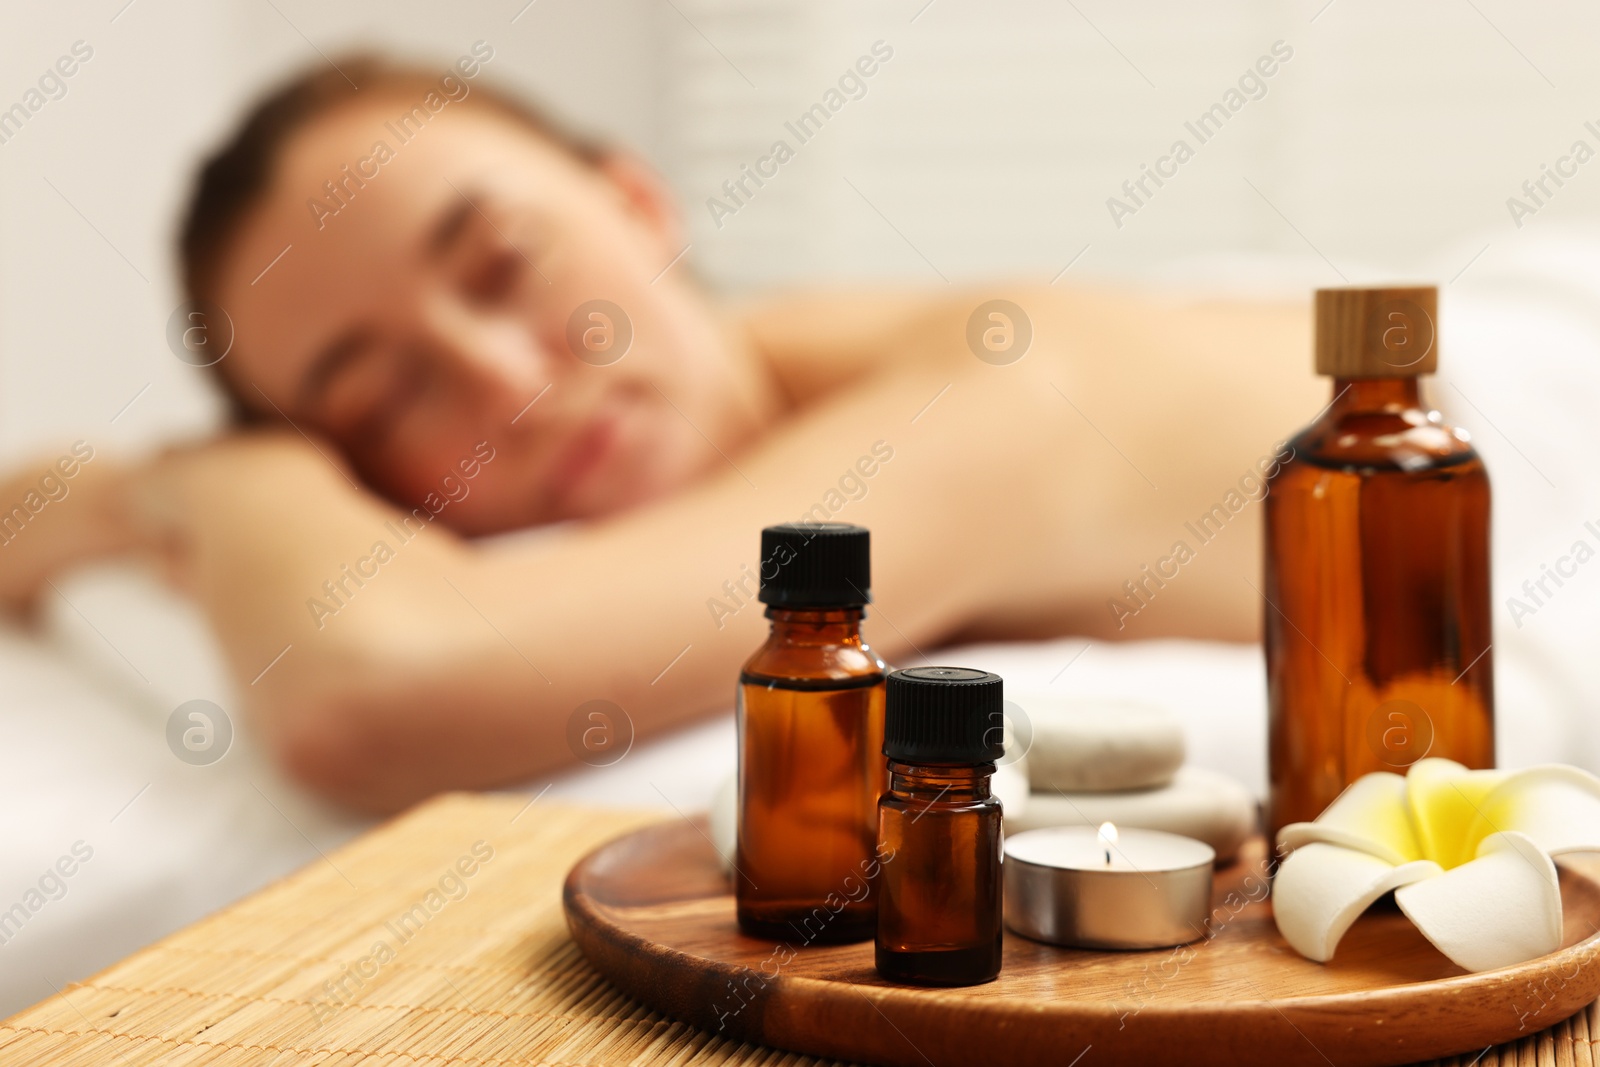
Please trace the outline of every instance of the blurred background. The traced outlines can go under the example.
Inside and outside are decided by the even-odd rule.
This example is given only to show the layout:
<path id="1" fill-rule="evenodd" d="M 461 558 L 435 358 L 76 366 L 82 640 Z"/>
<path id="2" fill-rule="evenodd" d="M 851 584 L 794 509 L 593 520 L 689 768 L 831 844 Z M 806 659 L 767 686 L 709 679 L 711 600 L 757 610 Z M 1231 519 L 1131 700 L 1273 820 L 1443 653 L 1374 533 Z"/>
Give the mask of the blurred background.
<path id="1" fill-rule="evenodd" d="M 1232 253 L 1235 276 L 1250 280 L 1254 255 L 1304 258 L 1295 287 L 1405 275 L 1445 281 L 1514 251 L 1528 231 L 1586 218 L 1600 209 L 1600 164 L 1583 168 L 1517 228 L 1505 202 L 1581 138 L 1600 107 L 1585 109 L 1600 8 L 1481 0 L 1213 0 L 1202 6 L 1171 0 L 484 0 L 456 3 L 277 0 L 102 0 L 8 7 L 0 19 L 0 108 L 10 107 L 79 40 L 94 56 L 0 148 L 0 459 L 17 459 L 95 429 L 97 442 L 133 447 L 204 429 L 219 415 L 200 375 L 171 356 L 163 332 L 176 302 L 171 234 L 194 164 L 257 92 L 289 71 L 365 46 L 447 63 L 481 39 L 496 49 L 486 75 L 654 161 L 680 195 L 693 238 L 688 259 L 712 285 L 729 291 L 864 278 L 936 286 L 982 278 L 1057 279 L 1179 275 L 1202 253 L 1211 272 Z M 787 128 L 880 40 L 893 57 L 804 145 Z M 1187 128 L 1278 43 L 1293 54 L 1204 145 Z M 796 156 L 719 226 L 706 202 L 782 138 Z M 1196 153 L 1119 227 L 1106 203 L 1182 138 Z"/>

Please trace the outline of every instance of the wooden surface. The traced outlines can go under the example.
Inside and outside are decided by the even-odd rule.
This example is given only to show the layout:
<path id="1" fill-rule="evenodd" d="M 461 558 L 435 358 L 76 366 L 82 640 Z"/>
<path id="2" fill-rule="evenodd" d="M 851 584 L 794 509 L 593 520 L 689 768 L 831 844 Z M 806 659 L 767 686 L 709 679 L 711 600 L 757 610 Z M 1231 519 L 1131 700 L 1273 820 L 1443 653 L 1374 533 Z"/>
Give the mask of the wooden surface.
<path id="1" fill-rule="evenodd" d="M 1592 1003 L 1600 989 L 1600 866 L 1562 872 L 1567 948 L 1536 961 L 1490 973 L 1468 975 L 1437 952 L 1396 908 L 1373 910 L 1347 934 L 1332 965 L 1318 965 L 1295 954 L 1277 933 L 1265 895 L 1265 848 L 1259 838 L 1248 845 L 1241 862 L 1215 876 L 1212 937 L 1190 946 L 1152 952 L 1096 952 L 1058 949 L 1007 933 L 1001 976 L 996 982 L 958 989 L 922 989 L 886 983 L 874 971 L 872 943 L 838 946 L 807 944 L 799 926 L 792 941 L 775 943 L 739 935 L 729 883 L 701 829 L 681 821 L 646 828 L 599 849 L 575 868 L 564 889 L 569 925 L 585 955 L 623 990 L 670 1015 L 722 1035 L 811 1053 L 904 1067 L 930 1063 L 1143 1064 L 1181 1057 L 1184 1064 L 1391 1064 L 1482 1049 L 1551 1025 Z"/>
<path id="2" fill-rule="evenodd" d="M 822 1061 L 718 1039 L 649 1010 L 609 986 L 578 954 L 562 917 L 561 888 L 568 869 L 597 843 L 662 816 L 586 810 L 508 796 L 450 796 L 421 807 L 221 913 L 185 929 L 0 1024 L 0 1065 L 227 1065 L 354 1064 L 402 1065 L 753 1064 L 809 1067 Z M 1593 1067 L 1592 1034 L 1600 1037 L 1600 1014 L 1591 1009 L 1569 1022 L 1476 1058 L 1479 1067 Z M 389 926 L 412 910 L 478 840 L 494 848 L 494 857 L 465 880 L 466 895 L 444 903 L 403 940 Z M 379 940 L 392 946 L 392 956 L 362 977 L 357 970 Z M 966 1067 L 949 1049 L 932 1047 L 915 1032 L 936 1067 Z M 1160 1058 L 1182 1063 L 1193 1049 L 1186 1042 Z M 346 992 L 333 1000 L 323 983 L 343 980 Z M 1456 1062 L 1474 1063 L 1476 1051 Z"/>

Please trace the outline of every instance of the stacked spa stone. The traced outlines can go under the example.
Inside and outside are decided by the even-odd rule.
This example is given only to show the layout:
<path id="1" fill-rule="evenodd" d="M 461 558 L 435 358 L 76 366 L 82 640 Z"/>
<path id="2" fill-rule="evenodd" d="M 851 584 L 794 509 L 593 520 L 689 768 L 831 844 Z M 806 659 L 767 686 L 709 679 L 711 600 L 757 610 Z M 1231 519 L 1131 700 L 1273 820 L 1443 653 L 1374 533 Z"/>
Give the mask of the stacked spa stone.
<path id="1" fill-rule="evenodd" d="M 1174 714 L 1152 705 L 1103 699 L 1069 698 L 1060 695 L 1022 691 L 1008 699 L 1007 758 L 994 779 L 994 791 L 1001 797 L 1008 833 L 1052 826 L 1113 824 L 1172 832 L 1203 841 L 1215 848 L 1219 864 L 1229 862 L 1256 826 L 1256 802 L 1247 789 L 1226 775 L 1184 765 L 1185 749 L 1182 725 Z"/>
<path id="2" fill-rule="evenodd" d="M 1006 701 L 1006 754 L 990 784 L 1002 803 L 1008 833 L 1053 826 L 1114 824 L 1118 826 L 1162 830 L 1205 841 L 1216 851 L 1219 865 L 1231 861 L 1257 824 L 1256 801 L 1245 787 L 1223 774 L 1184 765 L 1185 745 L 1180 719 L 1161 707 L 1140 703 L 1022 691 Z M 736 781 L 730 776 L 717 791 L 710 814 L 711 837 L 727 866 L 735 848 Z"/>

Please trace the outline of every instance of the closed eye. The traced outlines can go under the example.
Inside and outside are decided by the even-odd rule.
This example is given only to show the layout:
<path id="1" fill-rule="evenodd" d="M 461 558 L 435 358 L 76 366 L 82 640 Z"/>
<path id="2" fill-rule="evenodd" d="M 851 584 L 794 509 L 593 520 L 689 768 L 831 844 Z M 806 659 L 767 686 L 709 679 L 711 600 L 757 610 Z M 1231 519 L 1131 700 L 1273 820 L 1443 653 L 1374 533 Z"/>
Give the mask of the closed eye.
<path id="1" fill-rule="evenodd" d="M 457 279 L 463 295 L 474 304 L 487 305 L 499 303 L 511 297 L 532 273 L 548 284 L 548 279 L 538 265 L 544 253 L 543 243 L 531 218 L 480 194 L 471 203 L 472 209 L 452 255 L 447 259 L 447 268 Z"/>
<path id="2" fill-rule="evenodd" d="M 346 362 L 328 383 L 323 396 L 320 423 L 337 438 L 352 445 L 368 442 L 386 433 L 422 392 L 426 369 L 415 354 L 369 346 L 359 357 Z"/>
<path id="3" fill-rule="evenodd" d="M 492 305 L 501 302 L 514 292 L 528 267 L 519 251 L 509 246 L 491 250 L 479 256 L 467 268 L 463 280 L 463 289 L 469 299 L 477 304 Z"/>

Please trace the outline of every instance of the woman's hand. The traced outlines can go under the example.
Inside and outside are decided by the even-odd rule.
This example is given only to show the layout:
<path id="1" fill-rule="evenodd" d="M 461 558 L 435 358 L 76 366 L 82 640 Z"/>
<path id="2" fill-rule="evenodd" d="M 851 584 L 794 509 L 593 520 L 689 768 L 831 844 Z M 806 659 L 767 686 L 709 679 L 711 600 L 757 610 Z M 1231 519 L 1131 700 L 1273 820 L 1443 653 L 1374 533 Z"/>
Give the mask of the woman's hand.
<path id="1" fill-rule="evenodd" d="M 128 481 L 125 505 L 139 532 L 139 542 L 156 556 L 169 582 L 182 592 L 203 600 L 219 566 L 225 572 L 269 546 L 276 536 L 315 521 L 319 513 L 337 514 L 336 503 L 369 498 L 327 445 L 320 449 L 286 429 L 250 431 L 170 448 L 146 461 Z"/>
<path id="2" fill-rule="evenodd" d="M 353 497 L 359 494 L 348 473 L 293 433 L 259 432 L 171 448 L 137 465 L 118 462 L 83 441 L 20 466 L 0 479 L 0 608 L 19 613 L 30 609 L 57 574 L 76 565 L 109 556 L 134 554 L 155 559 L 174 586 L 194 594 L 201 553 L 251 528 L 271 530 L 275 523 L 260 514 L 294 499 L 313 499 L 327 492 Z"/>
<path id="3" fill-rule="evenodd" d="M 138 473 L 100 454 L 83 440 L 52 455 L 41 456 L 0 479 L 0 607 L 15 613 L 30 610 L 54 575 L 74 565 L 101 557 L 136 551 L 145 546 L 143 531 L 129 506 L 129 490 Z"/>

